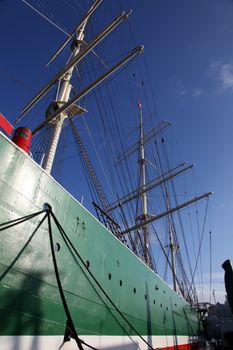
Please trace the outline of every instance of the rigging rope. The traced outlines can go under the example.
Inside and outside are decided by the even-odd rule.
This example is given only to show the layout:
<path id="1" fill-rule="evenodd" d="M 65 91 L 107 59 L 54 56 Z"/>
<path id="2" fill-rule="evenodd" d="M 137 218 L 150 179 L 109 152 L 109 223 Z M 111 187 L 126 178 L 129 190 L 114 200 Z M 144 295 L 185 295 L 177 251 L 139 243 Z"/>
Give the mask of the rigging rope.
<path id="1" fill-rule="evenodd" d="M 159 243 L 163 252 L 165 257 L 166 257 L 167 262 L 172 271 L 173 271 L 173 269 L 170 261 L 161 241 L 153 225 L 154 232 Z M 175 274 L 175 278 L 178 285 L 181 290 L 182 288 L 180 287 L 182 287 L 179 280 L 178 279 L 176 275 Z"/>
<path id="2" fill-rule="evenodd" d="M 105 178 L 108 184 L 110 189 L 112 192 L 113 195 L 112 185 L 111 187 L 110 181 L 105 170 L 102 162 L 98 152 L 92 136 L 90 130 L 88 126 L 85 118 L 82 118 L 86 129 L 89 137 L 93 146 L 95 153 L 101 168 Z"/>
<path id="3" fill-rule="evenodd" d="M 94 347 L 88 344 L 79 338 L 70 314 L 68 306 L 66 301 L 61 283 L 60 277 L 59 273 L 56 259 L 54 246 L 52 234 L 52 229 L 50 217 L 51 212 L 49 208 L 46 209 L 23 217 L 22 217 L 0 224 L 1 227 L 0 231 L 3 231 L 7 229 L 27 221 L 43 213 L 46 213 L 42 219 L 34 230 L 29 238 L 26 243 L 11 263 L 3 273 L 0 277 L 0 281 L 5 277 L 21 255 L 22 253 L 31 241 L 40 227 L 47 217 L 48 221 L 48 225 L 50 244 L 52 256 L 53 263 L 58 287 L 62 302 L 67 318 L 67 325 L 70 328 L 72 337 L 74 338 L 80 350 L 84 350 L 81 344 L 85 345 L 93 350 L 99 350 Z M 66 333 L 65 336 L 69 336 Z"/>
<path id="4" fill-rule="evenodd" d="M 58 146 L 56 157 L 56 159 L 54 163 L 55 167 L 53 168 L 52 173 L 55 174 L 56 172 L 56 178 L 59 178 L 60 174 L 61 176 L 62 166 L 63 166 L 65 150 L 67 146 L 67 144 L 69 133 L 69 128 L 65 125 L 63 124 L 61 136 L 62 136 L 59 141 Z"/>
<path id="5" fill-rule="evenodd" d="M 210 229 L 209 234 L 209 243 L 210 247 L 209 245 L 210 253 L 210 303 L 211 305 L 212 291 L 212 232 Z"/>
<path id="6" fill-rule="evenodd" d="M 42 164 L 43 157 L 47 148 L 48 144 L 50 140 L 52 131 L 52 127 L 49 125 L 47 125 L 39 134 L 38 132 L 38 137 L 36 134 L 36 139 L 33 138 L 32 151 L 32 152 L 34 155 L 34 160 L 40 164 L 41 162 Z"/>
<path id="7" fill-rule="evenodd" d="M 37 216 L 46 211 L 42 210 L 33 214 L 30 214 L 26 216 L 11 220 L 5 223 L 1 223 L 0 226 L 0 231 L 2 231 L 10 228 L 16 225 L 20 224 Z"/>
<path id="8" fill-rule="evenodd" d="M 193 272 L 191 283 L 191 285 L 192 285 L 195 275 L 197 267 L 197 266 L 199 259 L 201 251 L 202 243 L 204 235 L 206 221 L 207 217 L 207 213 L 208 209 L 209 199 L 207 199 L 207 202 L 206 206 L 204 219 L 203 223 L 203 227 L 201 237 L 199 244 L 198 252 L 196 261 L 195 266 Z"/>
<path id="9" fill-rule="evenodd" d="M 199 216 L 198 213 L 199 215 L 198 209 L 198 205 L 196 202 L 196 214 L 197 228 L 199 244 L 200 244 L 201 239 L 200 232 Z M 203 299 L 203 276 L 202 259 L 202 255 L 200 250 L 200 274 L 201 284 L 200 288 L 201 286 L 201 291 L 202 297 Z"/>
<path id="10" fill-rule="evenodd" d="M 109 168 L 109 175 L 111 173 L 112 181 L 115 181 L 115 175 L 121 173 L 122 176 L 118 178 L 121 188 L 128 186 L 128 182 L 126 176 L 125 171 L 122 167 L 120 171 L 115 165 L 115 171 L 113 174 L 110 164 L 112 164 L 112 160 L 116 157 L 116 148 L 123 149 L 122 144 L 123 144 L 122 137 L 118 135 L 122 135 L 122 129 L 119 123 L 119 118 L 116 112 L 117 100 L 116 97 L 113 103 L 112 96 L 109 91 L 109 89 L 106 89 L 106 84 L 104 84 L 103 90 L 99 90 L 101 102 L 101 108 L 99 101 L 96 96 L 96 90 L 93 94 L 95 98 L 96 104 L 99 114 L 101 118 L 102 127 L 105 131 L 105 136 L 108 143 L 108 147 L 105 151 L 106 164 Z M 101 109 L 105 111 L 105 114 L 109 116 L 109 121 L 104 119 Z M 113 182 L 113 188 L 117 194 L 116 183 Z M 92 72 L 96 77 L 96 74 L 92 63 Z M 111 80 L 108 85 L 108 86 L 112 91 Z M 132 178 L 128 174 L 128 178 L 131 182 Z M 128 237 L 130 242 L 132 247 L 132 241 L 130 237 Z M 103 97 L 104 92 L 108 97 Z M 126 222 L 123 219 L 124 226 Z M 91 80 L 91 75 L 89 72 L 90 78 Z M 131 188 L 127 191 L 130 192 Z M 107 106 L 110 111 L 107 110 Z M 133 205 L 130 203 L 131 207 Z M 108 106 L 105 105 L 108 104 Z M 110 117 L 113 116 L 113 118 Z"/>
<path id="11" fill-rule="evenodd" d="M 76 342 L 78 347 L 80 350 L 84 350 L 80 339 L 74 325 L 68 306 L 66 301 L 61 282 L 57 264 L 54 247 L 52 232 L 52 229 L 50 215 L 50 211 L 48 208 L 47 212 L 48 224 L 49 231 L 50 245 L 52 256 L 55 273 L 56 278 L 59 291 L 62 302 L 68 321 L 68 323 L 71 329 L 72 335 Z"/>
<path id="12" fill-rule="evenodd" d="M 34 236 L 42 224 L 45 220 L 47 216 L 47 213 L 46 213 L 42 220 L 39 223 L 27 241 L 21 249 L 14 259 L 1 275 L 0 277 L 0 281 L 4 279 L 4 278 L 12 268 L 14 266 L 18 259 L 26 248 L 31 241 Z M 26 219 L 26 221 L 30 220 L 31 217 L 30 217 Z M 18 221 L 15 225 L 19 224 L 21 222 Z M 38 214 L 34 215 L 36 216 L 42 214 L 40 213 Z M 7 229 L 7 226 L 6 228 L 4 228 L 0 231 Z"/>
<path id="13" fill-rule="evenodd" d="M 43 14 L 38 10 L 30 4 L 25 0 L 20 0 L 24 3 L 38 14 L 46 20 L 51 24 L 61 31 L 65 34 L 70 37 L 71 35 L 63 29 L 60 27 L 46 16 Z"/>
<path id="14" fill-rule="evenodd" d="M 99 293 L 93 284 L 87 276 L 87 275 L 84 270 L 80 265 L 80 264 L 75 256 L 74 252 L 72 251 L 70 246 L 63 234 L 63 233 L 57 225 L 57 227 L 70 253 L 77 264 L 80 268 L 83 274 L 85 275 L 92 287 L 108 310 L 116 322 L 121 328 L 124 332 L 126 334 L 127 334 L 134 344 L 135 342 L 131 336 L 128 332 L 122 325 L 115 315 L 111 310 Z M 84 262 L 85 266 L 84 265 L 85 270 L 88 270 L 88 268 Z"/>
<path id="15" fill-rule="evenodd" d="M 194 300 L 195 298 L 196 291 L 194 281 L 193 282 L 193 287 L 190 283 L 188 279 L 187 275 L 185 271 L 182 257 L 179 251 L 178 250 L 177 255 L 178 259 L 185 284 L 186 289 L 188 289 L 188 283 L 194 295 Z M 185 248 L 186 255 L 190 272 L 191 277 L 193 272 L 190 259 L 188 249 L 186 238 L 184 232 L 184 228 L 183 223 L 181 217 L 180 211 L 177 212 L 183 240 Z M 164 140 L 163 138 L 162 145 L 166 163 L 168 170 L 171 168 L 166 147 Z M 178 202 L 176 192 L 174 181 L 172 178 L 171 180 L 170 180 L 174 197 L 176 207 L 177 205 L 178 207 Z M 174 243 L 179 244 L 178 239 L 173 218 L 173 216 L 171 216 L 172 220 L 172 224 L 174 229 L 174 234 L 176 242 Z M 190 289 L 189 291 L 188 295 L 190 293 Z"/>
<path id="16" fill-rule="evenodd" d="M 29 86 L 20 80 L 16 79 L 12 76 L 7 73 L 6 73 L 2 71 L 0 71 L 0 74 L 7 79 L 12 81 L 20 86 L 21 86 L 31 92 L 33 91 L 34 92 L 36 91 L 30 86 Z"/>

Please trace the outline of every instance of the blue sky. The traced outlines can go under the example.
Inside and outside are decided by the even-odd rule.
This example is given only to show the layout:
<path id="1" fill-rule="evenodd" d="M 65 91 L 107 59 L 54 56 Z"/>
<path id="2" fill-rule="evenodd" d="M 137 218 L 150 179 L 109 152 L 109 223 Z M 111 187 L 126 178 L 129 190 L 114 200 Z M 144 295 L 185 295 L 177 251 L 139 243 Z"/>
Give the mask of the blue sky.
<path id="1" fill-rule="evenodd" d="M 172 122 L 172 134 L 175 141 L 170 147 L 174 154 L 174 145 L 178 144 L 177 153 L 180 159 L 196 163 L 196 172 L 203 192 L 213 191 L 215 195 L 211 197 L 208 230 L 211 226 L 213 245 L 213 286 L 216 290 L 217 299 L 222 300 L 225 293 L 221 265 L 225 259 L 233 259 L 232 245 L 233 239 L 233 106 L 232 98 L 233 94 L 233 1 L 227 0 L 144 0 L 105 0 L 101 10 L 97 10 L 94 27 L 98 30 L 107 23 L 123 9 L 133 9 L 133 13 L 130 17 L 130 26 L 124 24 L 118 33 L 113 34 L 108 52 L 103 52 L 106 60 L 117 57 L 117 48 L 121 54 L 133 47 L 134 41 L 145 46 L 144 56 L 131 66 L 139 71 L 136 79 L 145 81 L 145 89 L 153 86 L 153 95 L 150 91 L 149 97 L 151 105 L 146 107 L 148 112 L 156 106 L 161 120 L 166 119 Z M 66 37 L 63 33 L 44 20 L 24 3 L 19 0 L 0 0 L 0 30 L 1 34 L 0 73 L 0 110 L 11 122 L 15 119 L 24 105 L 33 95 L 63 64 L 63 54 L 50 68 L 45 68 L 48 59 Z M 41 10 L 66 31 L 71 31 L 90 2 L 89 0 L 60 0 L 40 1 L 28 0 L 29 3 Z M 208 266 L 209 252 L 203 252 L 204 270 L 208 282 Z M 150 74 L 150 82 L 137 65 L 143 65 L 146 61 Z M 146 103 L 145 94 L 135 87 L 135 94 Z M 64 180 L 64 184 L 71 190 L 76 180 Z M 123 110 L 131 108 L 124 99 L 121 106 Z M 118 96 L 121 101 L 126 91 L 122 89 Z M 127 123 L 128 132 L 132 127 L 131 119 Z M 83 192 L 76 189 L 76 194 L 79 199 Z M 133 30 L 133 39 L 129 32 Z"/>

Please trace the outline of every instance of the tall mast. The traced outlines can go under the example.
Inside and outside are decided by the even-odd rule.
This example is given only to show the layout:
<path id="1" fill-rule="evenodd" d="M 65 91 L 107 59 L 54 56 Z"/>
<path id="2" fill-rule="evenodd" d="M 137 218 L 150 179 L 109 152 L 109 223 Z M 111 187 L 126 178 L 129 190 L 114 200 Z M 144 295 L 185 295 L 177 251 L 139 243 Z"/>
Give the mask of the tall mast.
<path id="1" fill-rule="evenodd" d="M 59 116 L 55 122 L 55 124 L 53 132 L 47 152 L 42 165 L 45 170 L 50 174 L 52 167 L 59 139 L 64 121 L 68 116 L 66 112 L 62 112 Z M 61 82 L 56 101 L 59 107 L 66 103 L 69 99 L 72 86 L 70 82 L 71 80 L 73 71 L 75 66 L 72 66 L 62 79 Z M 73 53 L 72 51 L 71 59 L 75 57 L 80 51 L 81 46 L 84 38 L 84 32 L 88 19 L 88 17 L 83 23 L 81 27 L 77 29 L 76 38 L 72 47 Z"/>
<path id="2" fill-rule="evenodd" d="M 147 195 L 146 191 L 142 191 L 145 189 L 146 183 L 146 161 L 145 157 L 144 140 L 143 120 L 142 109 L 142 105 L 140 102 L 138 105 L 139 109 L 140 119 L 140 133 L 139 148 L 139 152 L 140 156 L 139 161 L 140 169 L 141 183 L 140 185 L 142 189 L 141 199 L 142 203 L 142 211 L 141 222 L 146 221 L 148 217 L 147 202 Z M 146 264 L 148 264 L 150 259 L 149 260 L 148 247 L 148 224 L 146 224 L 142 226 L 143 234 L 143 250 L 144 260 Z"/>

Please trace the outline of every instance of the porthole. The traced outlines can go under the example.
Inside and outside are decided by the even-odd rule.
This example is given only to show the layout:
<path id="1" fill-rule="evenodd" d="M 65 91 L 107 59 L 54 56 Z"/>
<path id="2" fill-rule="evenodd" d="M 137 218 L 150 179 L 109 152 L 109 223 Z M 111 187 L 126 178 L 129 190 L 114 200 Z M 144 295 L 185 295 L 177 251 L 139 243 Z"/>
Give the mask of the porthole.
<path id="1" fill-rule="evenodd" d="M 160 305 L 161 309 L 163 305 L 161 303 Z"/>
<path id="2" fill-rule="evenodd" d="M 155 298 L 153 301 L 154 305 L 155 303 Z"/>
<path id="3" fill-rule="evenodd" d="M 56 252 L 60 251 L 60 249 L 61 247 L 59 243 L 55 243 L 55 247 L 54 247 Z"/>
<path id="4" fill-rule="evenodd" d="M 134 294 L 136 294 L 136 288 L 133 289 Z"/>
<path id="5" fill-rule="evenodd" d="M 147 300 L 147 295 L 145 293 L 145 300 Z"/>
<path id="6" fill-rule="evenodd" d="M 168 307 L 166 307 L 167 312 L 168 311 Z"/>
<path id="7" fill-rule="evenodd" d="M 122 286 L 122 280 L 119 281 L 120 286 Z"/>
<path id="8" fill-rule="evenodd" d="M 110 272 L 108 275 L 108 279 L 111 280 L 111 276 L 112 277 Z"/>
<path id="9" fill-rule="evenodd" d="M 156 292 L 159 288 L 156 284 L 155 287 Z"/>

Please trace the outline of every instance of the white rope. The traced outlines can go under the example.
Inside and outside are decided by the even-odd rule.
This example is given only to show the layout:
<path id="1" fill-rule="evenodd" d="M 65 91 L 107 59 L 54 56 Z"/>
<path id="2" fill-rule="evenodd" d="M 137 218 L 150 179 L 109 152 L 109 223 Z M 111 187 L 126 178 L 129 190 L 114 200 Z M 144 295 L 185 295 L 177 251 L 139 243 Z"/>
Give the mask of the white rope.
<path id="1" fill-rule="evenodd" d="M 70 37 L 70 34 L 68 33 L 64 30 L 51 20 L 35 8 L 25 0 L 22 0 L 23 4 L 24 3 L 37 13 L 41 16 L 51 24 L 61 31 L 65 34 Z"/>
<path id="2" fill-rule="evenodd" d="M 51 24 L 61 31 L 69 37 L 71 37 L 71 35 L 51 20 L 38 10 L 35 8 L 25 0 L 20 0 L 24 3 L 37 13 L 41 16 Z M 103 65 L 104 67 L 108 69 L 108 67 L 95 51 L 92 48 L 92 53 L 98 58 Z M 88 44 L 84 42 L 86 45 Z"/>
<path id="3" fill-rule="evenodd" d="M 82 10 L 84 11 L 84 8 L 81 6 L 77 0 L 73 0 L 76 5 Z"/>
<path id="4" fill-rule="evenodd" d="M 110 69 L 109 68 L 105 63 L 93 49 L 91 51 L 100 61 L 106 69 Z M 83 41 L 85 45 L 88 45 L 88 43 L 84 41 Z"/>

